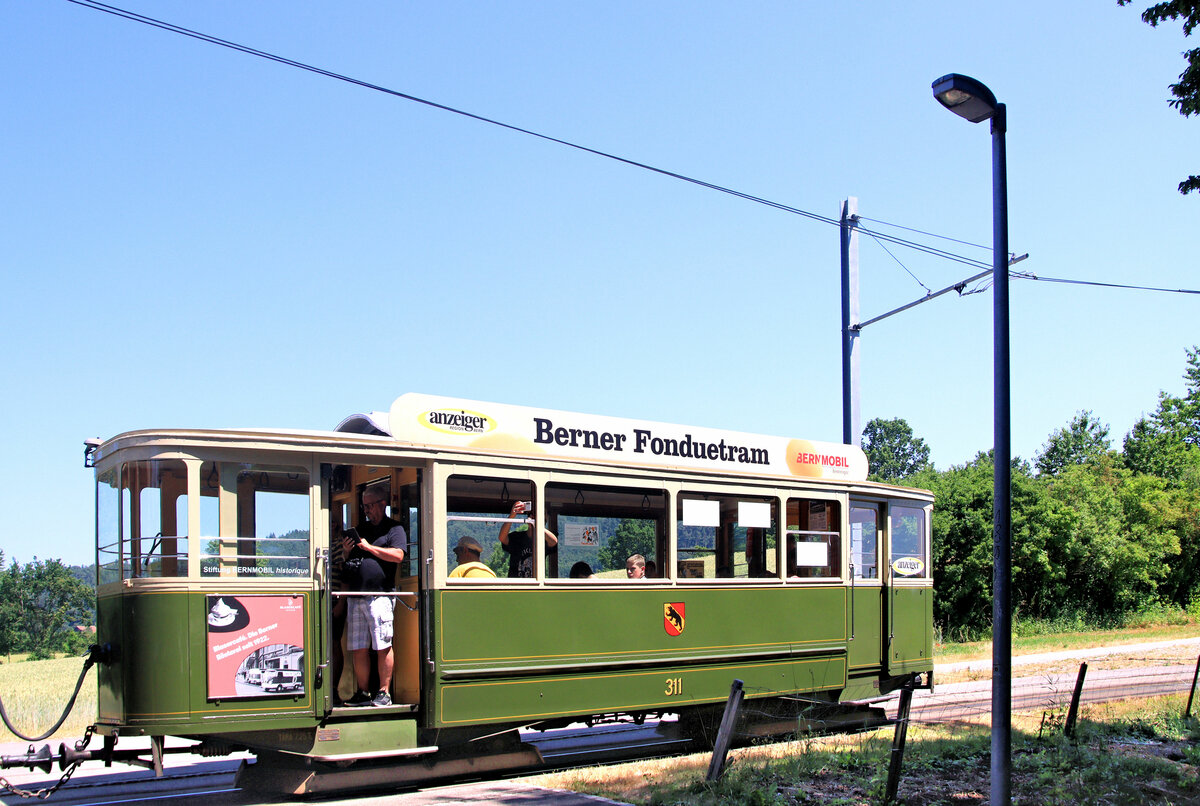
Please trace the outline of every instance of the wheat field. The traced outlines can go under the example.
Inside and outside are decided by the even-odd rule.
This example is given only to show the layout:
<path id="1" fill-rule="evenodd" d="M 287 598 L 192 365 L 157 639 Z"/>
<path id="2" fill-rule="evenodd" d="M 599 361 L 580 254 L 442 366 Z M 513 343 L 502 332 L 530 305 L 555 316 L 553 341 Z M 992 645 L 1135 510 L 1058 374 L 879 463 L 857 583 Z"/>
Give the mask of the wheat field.
<path id="1" fill-rule="evenodd" d="M 9 719 L 17 729 L 28 736 L 37 736 L 51 727 L 65 709 L 83 668 L 84 657 L 67 657 L 49 660 L 25 661 L 15 656 L 0 658 L 0 697 Z M 96 669 L 88 671 L 71 714 L 47 742 L 81 739 L 85 730 L 95 719 L 97 706 Z M 0 742 L 18 742 L 23 741 L 0 724 Z"/>

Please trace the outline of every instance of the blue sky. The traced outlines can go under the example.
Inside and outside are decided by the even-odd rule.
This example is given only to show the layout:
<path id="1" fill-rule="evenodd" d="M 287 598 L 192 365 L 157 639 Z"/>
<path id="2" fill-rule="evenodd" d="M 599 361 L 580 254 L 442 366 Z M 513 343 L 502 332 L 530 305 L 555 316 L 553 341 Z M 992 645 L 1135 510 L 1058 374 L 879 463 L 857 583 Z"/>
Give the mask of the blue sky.
<path id="1" fill-rule="evenodd" d="M 412 391 L 832 441 L 841 439 L 837 228 L 445 112 L 137 24 L 60 0 L 0 3 L 0 132 L 0 241 L 5 281 L 0 306 L 6 336 L 0 504 L 10 515 L 0 543 L 8 559 L 92 560 L 92 478 L 82 466 L 82 440 L 139 428 L 252 426 L 330 428 L 348 413 L 386 408 L 399 393 Z M 978 77 L 1007 105 L 1011 250 L 1031 257 L 1015 268 L 1039 275 L 1180 288 L 1200 288 L 1194 245 L 1200 198 L 1179 196 L 1176 183 L 1200 168 L 1200 126 L 1166 104 L 1189 42 L 1176 24 L 1151 28 L 1114 2 L 961 4 L 952 14 L 944 3 L 414 3 L 163 2 L 125 4 L 128 9 L 383 86 L 830 217 L 853 195 L 863 216 L 987 245 L 991 238 L 990 134 L 936 104 L 929 84 L 950 71 Z M 1154 409 L 1159 390 L 1181 391 L 1185 348 L 1200 342 L 1197 297 L 1012 280 L 1013 451 L 1027 459 L 1080 409 L 1092 409 L 1119 441 L 1136 419 Z M 862 417 L 903 417 L 929 444 L 937 467 L 961 464 L 992 445 L 991 293 L 950 295 L 865 329 Z M 939 289 L 975 273 L 967 266 L 861 240 L 863 319 L 911 301 Z M 952 250 L 988 262 L 989 251 L 953 244 Z"/>

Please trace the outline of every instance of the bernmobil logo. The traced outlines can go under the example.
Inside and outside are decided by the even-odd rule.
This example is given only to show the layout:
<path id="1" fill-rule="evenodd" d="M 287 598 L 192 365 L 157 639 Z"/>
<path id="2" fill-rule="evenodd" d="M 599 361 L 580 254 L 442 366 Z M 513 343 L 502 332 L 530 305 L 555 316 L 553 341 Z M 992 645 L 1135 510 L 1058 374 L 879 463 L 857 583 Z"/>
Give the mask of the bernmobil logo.
<path id="1" fill-rule="evenodd" d="M 821 454 L 801 452 L 797 454 L 796 461 L 799 464 L 821 465 L 833 468 L 845 468 L 849 467 L 849 460 L 846 456 L 827 454 Z"/>
<path id="2" fill-rule="evenodd" d="M 477 412 L 460 409 L 439 409 L 425 412 L 420 416 L 419 420 L 424 426 L 443 433 L 472 435 L 488 433 L 496 428 L 496 422 L 486 415 Z"/>

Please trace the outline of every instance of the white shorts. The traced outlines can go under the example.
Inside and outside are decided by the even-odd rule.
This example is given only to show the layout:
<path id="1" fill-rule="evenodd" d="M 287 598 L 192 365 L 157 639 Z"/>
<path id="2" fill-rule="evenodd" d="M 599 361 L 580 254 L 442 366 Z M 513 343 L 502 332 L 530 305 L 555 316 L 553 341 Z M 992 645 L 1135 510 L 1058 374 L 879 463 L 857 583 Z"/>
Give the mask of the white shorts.
<path id="1" fill-rule="evenodd" d="M 364 597 L 351 597 L 348 610 L 347 625 L 347 649 L 351 651 L 370 648 L 378 650 L 392 646 L 393 637 L 393 623 L 394 611 L 391 597 Z"/>

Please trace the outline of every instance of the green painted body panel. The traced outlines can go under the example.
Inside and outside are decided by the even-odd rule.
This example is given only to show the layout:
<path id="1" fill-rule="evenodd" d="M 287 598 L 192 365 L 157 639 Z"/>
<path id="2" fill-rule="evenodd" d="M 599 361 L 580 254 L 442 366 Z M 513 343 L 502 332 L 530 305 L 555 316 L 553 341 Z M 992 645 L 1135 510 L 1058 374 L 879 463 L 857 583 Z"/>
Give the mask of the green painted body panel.
<path id="1" fill-rule="evenodd" d="M 305 729 L 280 729 L 243 732 L 222 737 L 232 742 L 244 743 L 259 750 L 268 750 L 312 756 L 342 756 L 361 755 L 416 748 L 418 741 L 416 720 L 410 715 L 397 716 L 393 713 L 382 713 L 374 709 L 366 709 L 340 719 L 335 718 L 324 721 L 318 726 Z"/>
<path id="2" fill-rule="evenodd" d="M 844 656 L 775 662 L 727 663 L 696 666 L 662 666 L 650 671 L 559 675 L 442 685 L 439 694 L 439 725 L 521 721 L 620 711 L 668 710 L 726 701 L 734 678 L 743 680 L 747 697 L 765 697 L 796 692 L 813 692 L 843 688 L 846 678 Z"/>
<path id="3" fill-rule="evenodd" d="M 932 668 L 932 635 L 931 630 L 933 610 L 932 603 L 932 587 L 897 587 L 890 589 L 890 607 L 891 639 L 887 670 L 893 675 L 908 672 L 924 671 Z"/>
<path id="4" fill-rule="evenodd" d="M 123 724 L 125 720 L 123 691 L 125 663 L 119 661 L 112 663 L 100 663 L 96 667 L 98 694 L 98 721 L 114 724 Z M 124 597 L 108 597 L 98 597 L 97 606 L 97 632 L 98 642 L 119 646 L 124 646 L 123 609 Z"/>
<path id="5" fill-rule="evenodd" d="M 324 712 L 325 692 L 312 690 L 314 666 L 317 661 L 316 597 L 305 593 L 305 694 L 210 701 L 207 696 L 207 595 L 213 591 L 124 591 L 99 598 L 100 641 L 114 644 L 116 662 L 98 666 L 100 724 L 125 734 L 222 735 L 260 749 L 326 756 L 364 754 L 418 746 L 418 729 L 521 722 L 615 712 L 672 711 L 726 701 L 732 680 L 742 679 L 749 698 L 827 691 L 837 697 L 864 697 L 878 691 L 880 675 L 930 669 L 931 589 L 860 587 L 853 592 L 855 639 L 850 640 L 850 588 L 836 585 L 758 587 L 720 584 L 692 588 L 646 585 L 642 588 L 590 587 L 432 590 L 424 599 L 434 668 L 425 668 L 419 708 L 411 712 Z M 888 670 L 880 669 L 888 625 L 903 639 L 889 645 Z"/>
<path id="6" fill-rule="evenodd" d="M 172 591 L 124 591 L 98 599 L 99 626 L 98 641 L 113 646 L 114 663 L 98 665 L 98 724 L 117 726 L 125 733 L 180 735 L 262 729 L 265 720 L 278 727 L 315 725 L 312 651 L 305 652 L 305 694 L 210 701 L 207 696 L 206 592 Z M 313 647 L 312 596 L 305 596 L 306 645 Z"/>
<path id="7" fill-rule="evenodd" d="M 860 670 L 877 670 L 881 668 L 884 643 L 881 631 L 883 612 L 883 588 L 877 585 L 873 586 L 858 585 L 848 592 L 853 607 L 852 634 L 848 649 L 848 664 L 851 671 Z"/>
<path id="8" fill-rule="evenodd" d="M 848 680 L 847 685 L 841 692 L 841 701 L 854 701 L 871 699 L 880 696 L 880 678 L 873 674 L 868 676 L 858 677 L 852 677 Z"/>
<path id="9" fill-rule="evenodd" d="M 846 684 L 847 589 L 834 586 L 751 588 L 715 586 L 699 589 L 647 587 L 643 590 L 438 590 L 434 632 L 437 640 L 434 702 L 436 726 L 544 718 L 549 715 L 591 714 L 621 710 L 668 709 L 726 700 L 732 679 L 744 679 L 748 696 L 836 689 Z M 664 618 L 668 603 L 684 613 L 684 628 L 677 636 L 669 633 Z"/>

